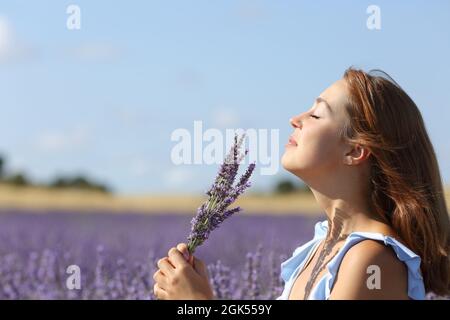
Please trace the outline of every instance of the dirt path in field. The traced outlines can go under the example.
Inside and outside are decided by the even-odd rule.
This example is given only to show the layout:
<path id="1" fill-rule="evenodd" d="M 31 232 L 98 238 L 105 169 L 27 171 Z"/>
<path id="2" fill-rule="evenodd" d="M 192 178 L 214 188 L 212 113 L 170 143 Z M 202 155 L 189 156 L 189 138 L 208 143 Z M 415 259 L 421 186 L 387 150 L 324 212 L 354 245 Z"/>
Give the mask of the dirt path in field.
<path id="1" fill-rule="evenodd" d="M 146 195 L 138 196 L 112 195 L 76 190 L 50 190 L 42 188 L 15 188 L 0 185 L 0 208 L 7 208 L 25 210 L 35 210 L 39 211 L 52 210 L 87 211 L 124 212 L 141 212 L 149 214 L 167 212 L 178 214 L 195 213 L 200 204 L 205 200 L 207 196 L 195 195 Z M 244 196 L 236 202 L 249 214 L 290 214 L 317 215 L 322 213 L 312 194 L 292 194 L 284 196 L 258 195 Z"/>
<path id="2" fill-rule="evenodd" d="M 97 211 L 112 212 L 139 212 L 151 214 L 168 212 L 176 214 L 194 214 L 199 205 L 205 200 L 207 196 L 195 195 L 144 195 L 140 196 L 108 195 L 99 193 L 75 190 L 50 190 L 42 188 L 15 188 L 8 186 L 0 185 L 0 208 L 43 211 L 48 210 L 65 210 L 87 212 Z M 309 215 L 315 216 L 323 214 L 311 193 L 296 193 L 287 195 L 247 195 L 238 200 L 236 204 L 241 206 L 247 214 L 286 214 Z M 450 188 L 446 189 L 447 206 L 450 204 Z"/>

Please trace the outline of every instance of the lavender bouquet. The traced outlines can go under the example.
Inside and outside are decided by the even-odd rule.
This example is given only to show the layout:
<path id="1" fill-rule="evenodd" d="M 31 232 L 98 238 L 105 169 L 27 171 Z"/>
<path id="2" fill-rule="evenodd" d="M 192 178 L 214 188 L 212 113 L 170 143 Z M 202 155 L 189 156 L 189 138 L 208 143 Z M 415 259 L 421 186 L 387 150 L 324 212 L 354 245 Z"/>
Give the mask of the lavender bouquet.
<path id="1" fill-rule="evenodd" d="M 245 137 L 244 133 L 239 139 L 237 134 L 234 138 L 234 143 L 221 166 L 214 182 L 211 187 L 206 193 L 208 199 L 198 208 L 196 216 L 191 220 L 191 231 L 188 237 L 188 250 L 192 257 L 196 248 L 204 242 L 208 237 L 211 231 L 218 227 L 223 221 L 232 215 L 242 210 L 240 207 L 228 208 L 245 190 L 251 186 L 249 179 L 255 168 L 255 163 L 251 163 L 235 185 L 236 178 L 241 160 L 248 154 L 248 149 L 242 154 L 240 150 Z"/>

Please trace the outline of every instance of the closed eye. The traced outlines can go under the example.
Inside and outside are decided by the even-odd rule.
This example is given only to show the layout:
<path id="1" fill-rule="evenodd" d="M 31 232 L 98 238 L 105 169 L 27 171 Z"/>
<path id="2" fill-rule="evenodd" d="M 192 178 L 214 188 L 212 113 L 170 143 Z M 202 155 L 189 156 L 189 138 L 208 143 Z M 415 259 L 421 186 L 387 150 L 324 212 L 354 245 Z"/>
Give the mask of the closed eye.
<path id="1" fill-rule="evenodd" d="M 319 119 L 320 117 L 314 115 L 310 115 L 310 117 L 312 117 L 316 119 Z"/>

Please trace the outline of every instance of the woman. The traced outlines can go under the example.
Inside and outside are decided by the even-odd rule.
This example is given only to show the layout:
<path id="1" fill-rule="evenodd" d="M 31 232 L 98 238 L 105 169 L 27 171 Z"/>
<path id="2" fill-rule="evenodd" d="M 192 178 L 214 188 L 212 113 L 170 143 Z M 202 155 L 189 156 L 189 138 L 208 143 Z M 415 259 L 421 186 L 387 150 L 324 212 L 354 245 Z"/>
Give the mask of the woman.
<path id="1" fill-rule="evenodd" d="M 424 299 L 426 291 L 445 296 L 450 293 L 450 226 L 438 164 L 420 112 L 409 96 L 391 79 L 384 74 L 367 73 L 349 67 L 342 78 L 325 90 L 316 100 L 312 108 L 292 118 L 290 123 L 294 129 L 282 159 L 283 167 L 304 181 L 311 189 L 318 203 L 327 214 L 327 220 L 316 225 L 314 238 L 294 251 L 292 257 L 281 264 L 281 275 L 286 284 L 279 299 Z M 154 292 L 158 299 L 214 299 L 204 263 L 195 257 L 190 257 L 190 263 L 182 256 L 188 252 L 184 243 L 168 251 L 168 256 L 158 261 L 159 270 L 154 274 L 155 285 Z"/>

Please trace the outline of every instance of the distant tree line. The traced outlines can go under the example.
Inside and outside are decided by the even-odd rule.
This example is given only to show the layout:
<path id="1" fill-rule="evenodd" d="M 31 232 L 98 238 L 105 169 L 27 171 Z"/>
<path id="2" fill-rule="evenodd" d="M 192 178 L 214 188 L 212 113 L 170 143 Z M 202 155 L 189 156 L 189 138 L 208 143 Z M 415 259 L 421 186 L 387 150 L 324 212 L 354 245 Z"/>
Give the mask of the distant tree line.
<path id="1" fill-rule="evenodd" d="M 291 180 L 287 179 L 281 179 L 275 186 L 273 192 L 277 194 L 287 194 L 297 192 L 302 192 L 309 193 L 311 192 L 309 188 L 306 184 L 302 183 L 295 183 Z"/>
<path id="2" fill-rule="evenodd" d="M 6 162 L 3 156 L 0 155 L 0 182 L 2 183 L 11 185 L 19 187 L 32 186 L 46 187 L 50 188 L 61 189 L 69 188 L 76 189 L 88 190 L 97 191 L 105 193 L 110 193 L 111 191 L 109 187 L 103 184 L 97 183 L 81 175 L 75 175 L 71 177 L 66 177 L 58 176 L 54 179 L 48 183 L 41 183 L 37 184 L 32 182 L 24 173 L 20 172 L 12 174 L 7 175 L 5 168 L 5 164 Z"/>

